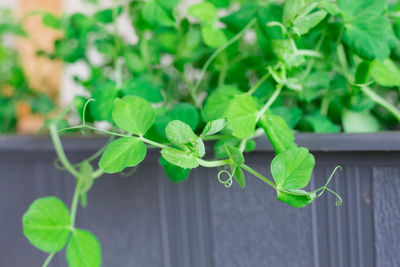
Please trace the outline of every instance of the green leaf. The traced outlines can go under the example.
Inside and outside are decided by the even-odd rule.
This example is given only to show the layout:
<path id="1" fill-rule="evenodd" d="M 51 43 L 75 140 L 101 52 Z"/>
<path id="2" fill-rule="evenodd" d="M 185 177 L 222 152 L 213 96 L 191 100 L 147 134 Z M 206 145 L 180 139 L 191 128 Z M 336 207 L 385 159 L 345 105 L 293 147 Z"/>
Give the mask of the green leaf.
<path id="1" fill-rule="evenodd" d="M 207 122 L 206 126 L 205 126 L 201 135 L 203 137 L 213 135 L 219 132 L 225 128 L 226 124 L 226 120 L 224 119 L 218 119 L 216 120 L 215 120 Z"/>
<path id="2" fill-rule="evenodd" d="M 128 167 L 132 167 L 137 165 L 145 158 L 146 152 L 146 145 L 142 141 L 137 138 L 133 137 L 124 137 L 116 140 L 112 142 L 108 145 L 101 158 L 99 162 L 99 167 L 107 173 L 115 173 L 119 172 Z"/>
<path id="3" fill-rule="evenodd" d="M 281 106 L 277 107 L 271 107 L 271 112 L 275 115 L 282 117 L 291 129 L 293 129 L 297 124 L 300 120 L 302 116 L 302 111 L 300 108 L 296 107 L 291 107 L 289 108 L 284 106 Z"/>
<path id="4" fill-rule="evenodd" d="M 382 15 L 386 0 L 367 0 L 363 1 L 353 0 L 338 0 L 338 5 L 343 14 L 345 21 L 345 26 L 346 30 L 344 36 L 345 42 L 353 49 L 356 54 L 365 59 L 370 60 L 377 58 L 384 61 L 390 54 L 390 42 L 393 37 L 393 31 L 389 20 Z"/>
<path id="5" fill-rule="evenodd" d="M 44 25 L 50 27 L 54 29 L 60 29 L 61 27 L 61 18 L 55 16 L 53 13 L 49 12 L 45 12 L 43 15 L 42 21 Z"/>
<path id="6" fill-rule="evenodd" d="M 205 153 L 205 148 L 202 139 L 195 135 L 190 126 L 178 120 L 174 120 L 169 123 L 166 128 L 166 135 L 169 141 L 176 145 L 181 145 L 182 148 L 186 148 L 193 152 L 195 156 L 203 157 Z"/>
<path id="7" fill-rule="evenodd" d="M 257 121 L 258 111 L 255 100 L 248 94 L 243 94 L 234 97 L 231 101 L 224 115 L 227 120 L 227 127 L 232 130 L 232 134 L 236 137 L 241 139 L 248 138 L 254 133 L 255 128 Z"/>
<path id="8" fill-rule="evenodd" d="M 167 116 L 169 120 L 179 120 L 187 124 L 191 127 L 193 131 L 195 131 L 199 123 L 199 113 L 197 108 L 191 104 L 187 103 L 181 103 L 176 105 L 171 109 L 172 110 L 167 111 L 166 116 Z"/>
<path id="9" fill-rule="evenodd" d="M 88 231 L 79 229 L 75 229 L 72 234 L 68 245 L 66 251 L 66 257 L 69 267 L 100 267 L 102 262 L 101 252 L 101 248 L 100 244 L 97 239 L 93 234 Z"/>
<path id="10" fill-rule="evenodd" d="M 114 99 L 118 96 L 118 92 L 114 86 L 108 83 L 106 83 L 96 87 L 95 88 L 92 93 L 92 98 L 96 100 L 89 103 L 90 107 L 90 111 L 93 118 L 97 121 L 113 121 L 111 116 L 113 107 Z"/>
<path id="11" fill-rule="evenodd" d="M 125 63 L 128 69 L 133 72 L 136 73 L 144 72 L 146 70 L 146 66 L 142 58 L 138 55 L 132 51 L 128 50 L 124 52 L 124 55 Z"/>
<path id="12" fill-rule="evenodd" d="M 243 188 L 244 188 L 246 184 L 244 175 L 242 169 L 240 167 L 236 166 L 233 171 L 233 176 L 236 182 Z"/>
<path id="13" fill-rule="evenodd" d="M 98 12 L 93 15 L 93 17 L 96 21 L 104 23 L 110 23 L 112 22 L 122 13 L 123 9 L 124 8 L 120 7 L 116 9 L 105 9 Z"/>
<path id="14" fill-rule="evenodd" d="M 132 95 L 141 97 L 148 101 L 153 103 L 157 103 L 163 101 L 163 97 L 161 93 L 161 87 L 157 84 L 156 84 L 149 78 L 142 76 L 138 76 L 140 77 L 133 78 L 124 82 L 123 87 L 121 88 L 124 95 Z"/>
<path id="15" fill-rule="evenodd" d="M 362 61 L 357 65 L 355 77 L 355 84 L 364 84 L 368 82 L 368 80 L 370 73 L 370 69 L 371 65 L 369 61 Z"/>
<path id="16" fill-rule="evenodd" d="M 315 199 L 316 195 L 315 193 L 309 193 L 303 190 L 293 189 L 287 189 L 285 190 L 278 190 L 277 193 L 277 200 L 284 202 L 294 207 L 298 208 L 307 206 L 309 204 Z"/>
<path id="17" fill-rule="evenodd" d="M 176 24 L 175 23 L 165 10 L 158 4 L 154 1 L 149 1 L 144 3 L 144 5 L 142 9 L 142 15 L 145 20 L 150 24 L 154 26 L 173 26 Z"/>
<path id="18" fill-rule="evenodd" d="M 199 20 L 203 23 L 210 24 L 214 23 L 217 19 L 217 11 L 216 7 L 212 4 L 208 2 L 202 2 L 193 5 L 189 7 L 188 11 L 187 11 L 189 15 L 194 17 Z"/>
<path id="19" fill-rule="evenodd" d="M 217 7 L 220 8 L 225 8 L 229 7 L 230 3 L 230 0 L 205 0 L 211 3 Z"/>
<path id="20" fill-rule="evenodd" d="M 308 15 L 299 17 L 294 20 L 294 26 L 296 30 L 296 32 L 300 35 L 306 34 L 307 33 L 318 24 L 326 17 L 327 13 L 327 12 L 323 10 L 319 10 Z"/>
<path id="21" fill-rule="evenodd" d="M 225 145 L 225 148 L 229 157 L 231 160 L 235 165 L 240 167 L 244 162 L 244 158 L 242 152 L 237 148 L 231 145 Z"/>
<path id="22" fill-rule="evenodd" d="M 190 173 L 190 169 L 185 169 L 174 165 L 165 160 L 163 157 L 160 157 L 159 162 L 161 166 L 162 164 L 165 173 L 166 173 L 167 176 L 172 182 L 177 183 L 184 181 L 188 179 Z"/>
<path id="23" fill-rule="evenodd" d="M 185 169 L 189 168 L 190 169 L 198 167 L 199 165 L 197 158 L 183 151 L 177 149 L 171 148 L 166 148 L 162 149 L 161 154 L 165 160 L 172 164 Z"/>
<path id="24" fill-rule="evenodd" d="M 55 252 L 62 250 L 66 244 L 71 231 L 71 221 L 68 209 L 64 203 L 60 199 L 53 197 L 46 197 L 37 199 L 33 202 L 25 213 L 22 220 L 23 226 L 23 231 L 25 236 L 29 241 L 33 245 L 39 249 L 48 253 Z"/>
<path id="25" fill-rule="evenodd" d="M 311 174 L 315 164 L 315 160 L 313 156 L 306 148 L 302 147 L 296 147 L 279 154 L 272 160 L 271 165 L 271 172 L 277 186 L 277 189 L 300 189 L 304 187 L 308 184 L 311 177 Z"/>
<path id="26" fill-rule="evenodd" d="M 150 103 L 149 103 L 144 99 L 140 97 L 134 96 L 126 96 L 121 99 L 115 99 L 114 103 L 114 107 L 112 113 L 112 117 L 117 126 L 126 131 L 130 133 L 136 134 L 142 137 L 152 125 L 155 120 L 155 113 Z"/>
<path id="27" fill-rule="evenodd" d="M 180 0 L 156 0 L 157 3 L 161 6 L 166 9 L 171 9 L 175 8 L 178 4 Z"/>
<path id="28" fill-rule="evenodd" d="M 216 28 L 216 27 L 212 25 L 202 26 L 201 32 L 204 43 L 209 46 L 215 48 L 217 48 L 221 46 L 227 42 L 227 39 L 222 29 Z"/>
<path id="29" fill-rule="evenodd" d="M 78 177 L 80 186 L 79 190 L 81 199 L 81 202 L 82 206 L 86 207 L 86 195 L 87 193 L 93 185 L 93 173 L 94 171 L 92 166 L 88 160 L 85 160 L 79 164 L 79 169 L 80 177 Z"/>
<path id="30" fill-rule="evenodd" d="M 312 1 L 310 0 L 287 0 L 285 3 L 283 17 L 283 24 L 288 27 L 293 22 L 297 15 L 301 13 L 303 10 L 305 6 L 309 5 Z"/>
<path id="31" fill-rule="evenodd" d="M 304 118 L 305 121 L 310 124 L 314 132 L 319 133 L 331 133 L 340 132 L 340 127 L 332 122 L 329 118 L 317 112 L 306 116 Z"/>
<path id="32" fill-rule="evenodd" d="M 228 153 L 225 147 L 227 145 L 235 146 L 233 147 L 239 148 L 241 142 L 242 141 L 238 139 L 233 137 L 226 137 L 217 141 L 214 146 L 214 151 L 217 158 L 224 158 L 228 157 Z M 250 152 L 254 150 L 256 145 L 254 140 L 247 140 L 244 152 Z"/>
<path id="33" fill-rule="evenodd" d="M 299 96 L 300 99 L 305 101 L 310 102 L 320 96 L 323 90 L 325 90 L 329 89 L 329 86 L 331 78 L 329 74 L 326 72 L 322 71 L 318 71 L 309 75 L 305 80 L 303 85 L 303 89 L 300 91 Z"/>
<path id="34" fill-rule="evenodd" d="M 371 67 L 370 71 L 371 75 L 376 82 L 380 85 L 385 87 L 389 87 L 400 86 L 400 70 L 394 62 L 389 58 L 383 61 L 383 62 L 379 60 L 375 60 L 371 63 Z"/>
<path id="35" fill-rule="evenodd" d="M 331 2 L 328 0 L 323 0 L 318 3 L 320 8 L 321 8 L 328 12 L 330 15 L 335 16 L 339 15 L 340 13 L 340 11 L 336 3 Z"/>
<path id="36" fill-rule="evenodd" d="M 279 116 L 267 114 L 261 117 L 261 125 L 269 139 L 277 155 L 278 154 L 284 152 L 292 148 L 297 146 L 294 140 L 294 135 L 289 127 L 286 123 L 284 119 Z"/>
<path id="37" fill-rule="evenodd" d="M 173 143 L 174 144 L 186 144 L 191 142 L 195 139 L 197 138 L 197 137 L 189 125 L 178 120 L 174 120 L 174 121 L 169 122 L 166 128 L 166 135 L 169 141 Z"/>
<path id="38" fill-rule="evenodd" d="M 234 96 L 243 93 L 240 90 L 232 86 L 223 86 L 216 89 L 207 99 L 203 108 L 203 114 L 206 121 L 216 120 L 222 118 L 226 109 L 229 105 L 229 101 L 234 98 Z"/>
<path id="39" fill-rule="evenodd" d="M 353 133 L 376 132 L 380 130 L 381 129 L 380 124 L 376 117 L 373 116 L 368 110 L 363 112 L 357 112 L 348 110 L 344 110 L 342 114 L 342 118 L 343 128 L 345 132 Z"/>

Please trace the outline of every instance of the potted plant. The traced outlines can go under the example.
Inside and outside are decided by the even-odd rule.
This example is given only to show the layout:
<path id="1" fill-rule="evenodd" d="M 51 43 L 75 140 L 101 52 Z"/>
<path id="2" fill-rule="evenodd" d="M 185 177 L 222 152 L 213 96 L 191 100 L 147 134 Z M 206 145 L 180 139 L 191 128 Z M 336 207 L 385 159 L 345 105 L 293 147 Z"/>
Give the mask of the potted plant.
<path id="1" fill-rule="evenodd" d="M 175 183 L 186 181 L 192 170 L 201 167 L 218 169 L 217 180 L 229 189 L 234 183 L 243 188 L 249 179 L 254 177 L 271 186 L 277 199 L 296 208 L 307 206 L 327 190 L 337 198 L 336 204 L 341 205 L 341 197 L 328 186 L 337 168 L 331 167 L 329 173 L 319 173 L 325 180 L 323 184 L 307 190 L 315 164 L 314 156 L 306 148 L 295 144 L 293 131 L 312 131 L 317 133 L 354 132 L 372 132 L 396 127 L 400 118 L 400 112 L 397 108 L 400 71 L 396 64 L 398 60 L 398 6 L 382 1 L 359 2 L 355 1 L 297 1 L 275 2 L 206 1 L 195 4 L 182 11 L 178 1 L 134 1 L 126 6 L 116 5 L 112 8 L 99 10 L 90 15 L 78 13 L 58 18 L 49 13 L 43 13 L 43 21 L 46 25 L 63 31 L 63 37 L 55 43 L 55 53 L 39 52 L 43 56 L 62 60 L 67 63 L 83 62 L 89 70 L 88 77 L 75 76 L 75 81 L 86 89 L 87 96 L 76 96 L 72 105 L 47 124 L 60 165 L 75 178 L 75 188 L 69 210 L 60 198 L 46 197 L 35 200 L 23 216 L 23 228 L 26 238 L 36 247 L 50 254 L 42 265 L 47 267 L 56 253 L 64 249 L 68 266 L 100 266 L 102 261 L 100 243 L 91 232 L 76 227 L 78 205 L 87 205 L 87 194 L 96 179 L 106 173 L 119 173 L 130 167 L 135 171 L 149 153 L 153 158 L 160 151 L 159 163 L 170 180 Z M 110 141 L 95 154 L 73 165 L 64 151 L 59 135 L 78 130 L 109 135 Z M 250 166 L 251 151 L 255 149 L 255 139 L 266 134 L 275 154 L 273 158 L 267 157 L 272 175 L 266 175 L 265 167 L 260 171 Z M 130 16 L 138 38 L 137 43 L 129 43 L 118 33 L 117 20 L 124 12 Z M 58 123 L 74 110 L 79 116 L 82 123 L 62 128 Z M 217 254 L 213 265 L 240 266 L 240 259 L 229 265 L 229 260 Z M 206 154 L 206 141 L 213 141 L 215 155 Z M 192 266 L 193 262 L 184 258 L 173 266 Z M 211 229 L 221 229 L 211 217 Z M 255 256 L 254 266 L 263 265 Z M 204 258 L 199 266 L 210 266 Z M 92 164 L 100 156 L 97 168 Z M 338 158 L 334 165 L 344 162 Z M 93 46 L 97 52 L 93 58 Z"/>

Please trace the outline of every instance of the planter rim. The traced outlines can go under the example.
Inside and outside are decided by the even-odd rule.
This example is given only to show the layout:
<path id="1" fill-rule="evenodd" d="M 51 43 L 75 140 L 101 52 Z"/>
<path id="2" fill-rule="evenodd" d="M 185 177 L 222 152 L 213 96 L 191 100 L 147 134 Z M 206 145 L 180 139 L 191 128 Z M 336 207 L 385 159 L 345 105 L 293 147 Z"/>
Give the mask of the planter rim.
<path id="1" fill-rule="evenodd" d="M 349 152 L 356 151 L 400 151 L 400 131 L 394 131 L 392 132 L 364 133 L 351 134 L 345 133 L 324 134 L 306 133 L 299 133 L 295 135 L 295 140 L 298 145 L 307 147 L 310 151 L 321 152 L 336 152 L 345 151 Z M 48 136 L 0 136 L 0 151 L 31 152 L 48 152 L 53 151 L 52 142 Z M 66 151 L 74 152 L 87 151 L 94 151 L 99 149 L 106 143 L 107 139 L 103 136 L 83 135 L 62 136 L 62 141 Z M 256 139 L 257 146 L 255 151 L 273 151 L 272 147 L 265 135 Z"/>

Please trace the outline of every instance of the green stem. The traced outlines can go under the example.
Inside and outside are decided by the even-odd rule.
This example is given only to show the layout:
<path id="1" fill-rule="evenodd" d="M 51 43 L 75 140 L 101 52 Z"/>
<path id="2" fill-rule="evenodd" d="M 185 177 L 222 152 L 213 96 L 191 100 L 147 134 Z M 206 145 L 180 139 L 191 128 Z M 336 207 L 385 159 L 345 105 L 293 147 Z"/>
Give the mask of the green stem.
<path id="1" fill-rule="evenodd" d="M 276 189 L 276 185 L 270 180 L 264 176 L 248 166 L 244 164 L 240 166 L 242 167 L 241 168 L 258 178 L 266 183 L 275 189 Z"/>
<path id="2" fill-rule="evenodd" d="M 206 62 L 201 71 L 199 78 L 194 86 L 192 94 L 196 95 L 197 91 L 200 86 L 201 83 L 204 78 L 207 69 L 218 55 L 228 47 L 241 38 L 247 31 L 249 29 L 256 23 L 256 18 L 253 18 L 243 29 L 232 38 L 225 43 L 216 50 L 214 52 Z"/>
<path id="3" fill-rule="evenodd" d="M 64 166 L 66 170 L 76 177 L 80 177 L 80 176 L 79 172 L 75 169 L 67 158 L 63 149 L 62 146 L 55 124 L 51 124 L 49 127 L 52 141 L 56 152 L 58 157 L 60 161 Z"/>
<path id="4" fill-rule="evenodd" d="M 400 110 L 383 98 L 376 93 L 370 88 L 367 86 L 361 86 L 361 88 L 362 92 L 366 95 L 373 101 L 384 108 L 395 116 L 398 121 L 400 121 Z"/>
<path id="5" fill-rule="evenodd" d="M 71 224 L 71 229 L 74 230 L 75 228 L 75 223 L 77 210 L 79 202 L 80 190 L 81 184 L 80 179 L 77 179 L 77 183 L 76 184 L 74 193 L 70 208 Z"/>
<path id="6" fill-rule="evenodd" d="M 231 160 L 229 159 L 213 161 L 209 161 L 203 160 L 199 158 L 197 160 L 200 166 L 212 168 L 213 167 L 219 167 L 224 166 L 230 164 Z"/>
<path id="7" fill-rule="evenodd" d="M 258 114 L 257 120 L 257 122 L 262 115 L 263 117 L 263 115 L 266 111 L 275 101 L 281 92 L 282 88 L 282 85 L 280 84 L 278 84 L 274 92 L 267 102 Z"/>
<path id="8" fill-rule="evenodd" d="M 50 262 L 54 256 L 55 254 L 55 252 L 51 253 L 50 253 L 43 264 L 42 267 L 47 267 Z"/>
<path id="9" fill-rule="evenodd" d="M 251 89 L 247 92 L 247 94 L 251 95 L 266 81 L 271 74 L 269 73 L 271 72 L 267 72 Z"/>

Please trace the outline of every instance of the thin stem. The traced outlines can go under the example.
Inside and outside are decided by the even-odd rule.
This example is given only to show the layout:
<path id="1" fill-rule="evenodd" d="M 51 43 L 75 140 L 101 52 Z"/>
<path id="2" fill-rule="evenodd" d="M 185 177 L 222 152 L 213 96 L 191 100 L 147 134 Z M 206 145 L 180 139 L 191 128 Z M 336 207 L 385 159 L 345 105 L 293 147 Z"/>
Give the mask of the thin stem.
<path id="1" fill-rule="evenodd" d="M 245 149 L 246 145 L 248 139 L 242 139 L 241 143 L 240 144 L 239 149 L 242 153 Z"/>
<path id="2" fill-rule="evenodd" d="M 256 23 L 256 18 L 253 18 L 243 29 L 232 38 L 225 43 L 216 50 L 214 52 L 206 62 L 201 71 L 199 78 L 196 83 L 193 89 L 193 94 L 196 95 L 196 93 L 202 81 L 203 80 L 207 69 L 218 55 L 228 47 L 241 38 L 247 31 L 250 28 Z"/>
<path id="3" fill-rule="evenodd" d="M 274 92 L 267 102 L 258 114 L 258 116 L 257 120 L 258 120 L 275 101 L 279 95 L 282 89 L 282 85 L 280 84 L 278 84 Z"/>
<path id="4" fill-rule="evenodd" d="M 71 222 L 71 229 L 74 230 L 75 226 L 76 215 L 79 202 L 80 191 L 81 183 L 81 179 L 77 179 L 77 183 L 76 184 L 74 193 L 70 208 Z"/>
<path id="5" fill-rule="evenodd" d="M 58 157 L 60 161 L 64 166 L 66 170 L 76 177 L 80 177 L 80 175 L 78 171 L 74 168 L 66 156 L 61 143 L 59 136 L 57 132 L 56 127 L 53 123 L 49 127 L 52 141 L 56 152 Z"/>
<path id="6" fill-rule="evenodd" d="M 204 167 L 208 167 L 210 168 L 215 167 L 219 167 L 224 166 L 230 164 L 231 160 L 229 159 L 213 161 L 209 161 L 203 160 L 199 158 L 197 160 L 199 164 L 200 165 Z"/>
<path id="7" fill-rule="evenodd" d="M 104 174 L 104 170 L 103 170 L 99 168 L 99 170 L 98 168 L 95 172 L 94 170 L 92 177 L 93 175 L 93 179 L 97 179 L 98 178 L 102 175 Z"/>
<path id="8" fill-rule="evenodd" d="M 275 189 L 276 189 L 276 185 L 270 180 L 264 176 L 248 166 L 244 164 L 240 166 L 242 167 L 241 168 L 258 178 L 266 183 Z"/>
<path id="9" fill-rule="evenodd" d="M 247 94 L 251 95 L 266 81 L 271 74 L 269 73 L 271 72 L 267 72 L 251 89 L 247 92 Z"/>
<path id="10" fill-rule="evenodd" d="M 147 139 L 143 137 L 139 137 L 139 139 L 148 144 L 162 149 L 164 148 L 168 148 L 168 146 L 157 142 L 155 142 L 151 140 Z"/>
<path id="11" fill-rule="evenodd" d="M 400 120 L 400 110 L 376 93 L 371 89 L 367 86 L 361 86 L 361 88 L 362 92 L 366 95 L 373 101 L 394 115 L 399 122 Z"/>
<path id="12" fill-rule="evenodd" d="M 54 253 L 50 253 L 43 264 L 42 267 L 47 267 L 49 263 L 50 263 L 56 252 L 52 252 Z"/>

